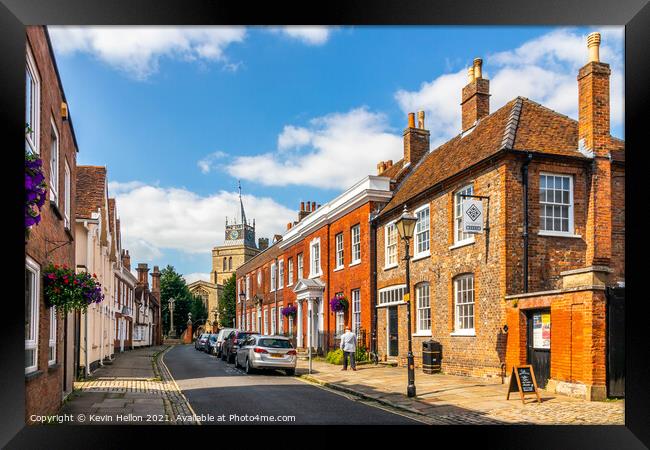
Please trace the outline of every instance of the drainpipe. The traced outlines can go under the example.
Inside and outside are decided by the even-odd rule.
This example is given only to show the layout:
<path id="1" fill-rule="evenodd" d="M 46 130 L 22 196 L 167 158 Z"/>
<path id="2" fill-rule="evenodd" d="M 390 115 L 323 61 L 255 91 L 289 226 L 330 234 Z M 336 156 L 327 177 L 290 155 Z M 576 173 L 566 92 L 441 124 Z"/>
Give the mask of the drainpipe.
<path id="1" fill-rule="evenodd" d="M 276 255 L 275 259 L 276 277 L 276 288 L 274 292 L 274 301 L 275 313 L 271 313 L 276 317 L 271 317 L 271 324 L 275 323 L 275 329 L 273 330 L 273 334 L 277 334 L 278 328 L 278 323 L 277 292 L 280 285 L 284 288 L 283 281 L 284 277 L 284 273 L 281 281 L 279 277 L 280 273 L 279 268 L 278 258 Z M 284 268 L 284 261 L 283 263 L 283 270 Z M 255 282 L 252 280 L 251 284 Z"/>
<path id="2" fill-rule="evenodd" d="M 527 157 L 522 166 L 523 203 L 523 238 L 524 242 L 523 257 L 523 281 L 524 293 L 527 293 L 529 289 L 528 282 L 528 258 L 529 238 L 528 225 L 529 227 L 528 218 L 528 182 L 529 184 L 528 175 L 528 168 L 533 156 L 531 153 L 527 153 Z"/>
<path id="3" fill-rule="evenodd" d="M 86 378 L 90 376 L 89 364 L 88 345 L 88 310 L 84 315 L 85 318 L 84 323 L 84 342 L 85 350 L 84 348 L 85 360 L 85 372 Z"/>
<path id="4" fill-rule="evenodd" d="M 330 348 L 331 328 L 330 329 L 331 321 L 330 317 L 331 315 L 329 300 L 330 298 L 330 256 L 330 225 L 328 222 L 327 227 L 327 251 L 326 268 L 327 274 L 326 293 L 326 297 L 320 301 L 324 301 L 323 309 L 325 315 L 325 310 L 327 310 L 327 344 L 326 352 L 329 352 Z M 336 256 L 336 249 L 334 253 Z"/>
<path id="5" fill-rule="evenodd" d="M 376 217 L 371 214 L 370 223 L 370 300 L 371 334 L 370 351 L 377 354 L 376 343 L 377 330 L 376 309 L 376 293 L 377 277 L 376 246 L 376 238 L 377 228 Z"/>

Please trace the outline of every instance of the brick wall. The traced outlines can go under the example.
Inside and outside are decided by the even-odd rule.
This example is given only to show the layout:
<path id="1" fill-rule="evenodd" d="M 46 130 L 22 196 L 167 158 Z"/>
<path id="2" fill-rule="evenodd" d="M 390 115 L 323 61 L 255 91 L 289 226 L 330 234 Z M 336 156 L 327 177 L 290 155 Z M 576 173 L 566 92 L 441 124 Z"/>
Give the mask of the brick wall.
<path id="1" fill-rule="evenodd" d="M 61 265 L 65 264 L 70 268 L 75 268 L 74 227 L 69 232 L 64 230 L 63 220 L 64 202 L 64 160 L 68 163 L 71 172 L 70 215 L 73 221 L 75 214 L 76 148 L 74 144 L 70 122 L 64 122 L 59 112 L 63 100 L 50 54 L 43 27 L 31 26 L 26 28 L 27 42 L 32 51 L 40 78 L 40 156 L 43 161 L 43 168 L 46 175 L 46 184 L 50 185 L 50 173 L 51 121 L 54 120 L 59 134 L 59 202 L 61 206 L 58 212 L 50 203 L 49 190 L 46 201 L 41 211 L 42 221 L 32 229 L 29 240 L 26 244 L 26 254 L 39 264 L 42 271 L 50 262 Z M 56 366 L 48 367 L 49 316 L 42 293 L 42 283 L 39 310 L 39 326 L 38 365 L 36 373 L 26 377 L 26 421 L 33 414 L 47 414 L 56 412 L 61 404 L 63 385 L 64 322 L 62 314 L 58 314 L 57 327 L 57 349 Z M 54 241 L 68 241 L 71 243 L 54 250 Z"/>

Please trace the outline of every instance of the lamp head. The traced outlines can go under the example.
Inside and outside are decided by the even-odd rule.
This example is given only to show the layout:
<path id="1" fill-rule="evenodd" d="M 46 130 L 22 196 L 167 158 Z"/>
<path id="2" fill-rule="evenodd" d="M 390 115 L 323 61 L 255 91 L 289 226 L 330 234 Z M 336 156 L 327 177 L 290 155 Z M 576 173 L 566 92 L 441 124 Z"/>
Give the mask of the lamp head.
<path id="1" fill-rule="evenodd" d="M 413 236 L 415 225 L 417 221 L 417 217 L 409 212 L 405 204 L 404 207 L 403 212 L 395 224 L 397 228 L 399 234 L 402 239 L 411 239 Z"/>

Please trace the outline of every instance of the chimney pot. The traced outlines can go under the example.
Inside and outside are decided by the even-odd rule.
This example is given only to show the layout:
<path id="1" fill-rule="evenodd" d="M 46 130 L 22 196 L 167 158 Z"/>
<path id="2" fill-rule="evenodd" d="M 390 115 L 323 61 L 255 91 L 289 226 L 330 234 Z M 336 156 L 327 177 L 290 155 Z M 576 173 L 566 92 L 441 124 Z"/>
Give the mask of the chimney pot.
<path id="1" fill-rule="evenodd" d="M 418 127 L 419 129 L 423 129 L 425 128 L 424 123 L 425 113 L 423 110 L 419 110 L 421 111 L 418 111 Z"/>
<path id="2" fill-rule="evenodd" d="M 474 80 L 474 67 L 472 66 L 470 67 L 469 67 L 467 71 L 468 83 L 472 83 Z"/>
<path id="3" fill-rule="evenodd" d="M 415 128 L 415 114 L 411 112 L 412 113 L 408 113 L 408 128 Z"/>
<path id="4" fill-rule="evenodd" d="M 316 209 L 316 202 L 312 202 L 312 211 L 315 211 Z"/>
<path id="5" fill-rule="evenodd" d="M 301 202 L 300 205 L 300 211 L 304 211 L 305 209 L 305 207 L 304 202 Z"/>
<path id="6" fill-rule="evenodd" d="M 599 62 L 599 49 L 601 41 L 601 36 L 599 32 L 594 32 L 589 34 L 587 38 L 587 43 L 589 51 L 589 62 Z"/>
<path id="7" fill-rule="evenodd" d="M 385 163 L 384 161 L 380 161 L 377 165 L 377 171 L 378 175 L 381 175 L 384 171 L 386 167 Z"/>
<path id="8" fill-rule="evenodd" d="M 287 226 L 286 229 L 289 230 L 291 229 L 292 225 L 292 223 L 290 222 L 288 224 L 287 222 Z"/>
<path id="9" fill-rule="evenodd" d="M 480 58 L 475 58 L 473 62 L 474 72 L 474 79 L 481 79 L 482 77 L 482 59 Z"/>

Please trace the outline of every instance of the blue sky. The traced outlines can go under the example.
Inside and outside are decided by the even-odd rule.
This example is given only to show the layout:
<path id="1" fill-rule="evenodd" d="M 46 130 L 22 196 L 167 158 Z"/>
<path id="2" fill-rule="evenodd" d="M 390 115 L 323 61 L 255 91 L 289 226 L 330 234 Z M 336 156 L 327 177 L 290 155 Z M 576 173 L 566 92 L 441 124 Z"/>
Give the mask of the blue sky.
<path id="1" fill-rule="evenodd" d="M 191 280 L 206 276 L 211 267 L 210 248 L 223 242 L 224 217 L 237 214 L 237 180 L 241 179 L 248 218 L 256 218 L 258 236 L 267 237 L 284 230 L 286 223 L 294 219 L 300 201 L 327 202 L 355 181 L 376 170 L 378 160 L 402 158 L 401 134 L 408 112 L 423 108 L 427 113 L 426 125 L 431 131 L 432 149 L 460 131 L 460 90 L 465 83 L 466 69 L 476 56 L 484 59 L 484 76 L 491 79 L 491 112 L 519 94 L 575 118 L 577 109 L 577 69 L 587 61 L 586 36 L 594 28 L 484 27 L 235 27 L 57 27 L 50 30 L 80 149 L 78 164 L 107 165 L 110 183 L 108 195 L 115 196 L 123 230 L 123 246 L 130 249 L 133 261 L 161 265 L 172 264 Z M 623 138 L 623 28 L 599 28 L 603 35 L 600 59 L 612 65 L 612 134 Z"/>

